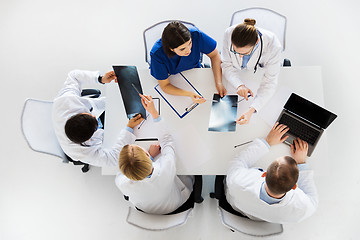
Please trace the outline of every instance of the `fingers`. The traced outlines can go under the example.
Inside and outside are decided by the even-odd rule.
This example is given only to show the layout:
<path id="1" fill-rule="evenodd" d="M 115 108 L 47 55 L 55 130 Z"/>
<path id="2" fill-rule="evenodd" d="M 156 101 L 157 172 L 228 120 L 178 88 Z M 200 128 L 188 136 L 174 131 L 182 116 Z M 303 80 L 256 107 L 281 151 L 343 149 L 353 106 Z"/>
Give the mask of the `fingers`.
<path id="1" fill-rule="evenodd" d="M 193 102 L 198 103 L 203 103 L 207 100 L 206 99 L 199 95 L 195 94 L 194 93 L 191 97 L 193 101 Z"/>
<path id="2" fill-rule="evenodd" d="M 222 99 L 223 95 L 224 97 L 224 92 L 225 91 L 222 90 L 218 91 L 218 93 Z"/>
<path id="3" fill-rule="evenodd" d="M 104 77 L 106 78 L 104 79 L 107 79 L 110 83 L 112 80 L 116 80 L 114 81 L 117 82 L 117 78 L 114 71 L 109 71 L 111 72 L 107 72 Z"/>
<path id="4" fill-rule="evenodd" d="M 145 95 L 139 94 L 140 98 L 141 96 L 141 101 L 143 105 L 147 107 L 148 106 L 152 104 L 153 102 L 153 100 L 151 96 L 149 95 Z"/>
<path id="5" fill-rule="evenodd" d="M 236 122 L 237 123 L 240 125 L 244 125 L 244 124 L 248 123 L 248 119 L 245 118 L 245 115 L 241 115 L 243 116 L 239 116 L 241 117 L 237 119 Z"/>
<path id="6" fill-rule="evenodd" d="M 286 136 L 284 137 L 283 137 L 279 140 L 282 142 L 283 142 L 290 136 Z"/>
<path id="7" fill-rule="evenodd" d="M 298 141 L 298 139 L 295 139 L 293 142 L 293 143 L 295 147 L 295 151 L 299 150 L 300 148 Z"/>
<path id="8" fill-rule="evenodd" d="M 248 89 L 247 90 L 245 93 L 244 99 L 245 98 L 247 101 L 248 99 L 248 93 L 252 91 Z"/>
<path id="9" fill-rule="evenodd" d="M 249 88 L 249 92 L 253 98 L 253 93 Z"/>
<path id="10" fill-rule="evenodd" d="M 135 122 L 141 119 L 143 120 L 142 116 L 140 115 L 142 114 L 136 114 L 132 119 L 131 117 L 130 122 L 131 120 Z"/>
<path id="11" fill-rule="evenodd" d="M 295 153 L 294 145 L 292 144 L 290 145 L 291 151 L 291 153 Z"/>
<path id="12" fill-rule="evenodd" d="M 303 150 L 307 150 L 308 148 L 308 144 L 307 142 L 302 140 L 303 139 L 297 138 L 298 139 L 294 140 L 294 142 L 296 141 L 299 147 L 299 149 Z"/>
<path id="13" fill-rule="evenodd" d="M 286 125 L 282 124 L 279 124 L 279 122 L 276 122 L 272 129 L 272 130 L 279 131 L 281 133 L 285 134 L 289 129 Z"/>
<path id="14" fill-rule="evenodd" d="M 149 95 L 147 95 L 139 94 L 139 95 L 143 100 L 147 101 L 151 101 L 152 99 L 153 98 Z"/>

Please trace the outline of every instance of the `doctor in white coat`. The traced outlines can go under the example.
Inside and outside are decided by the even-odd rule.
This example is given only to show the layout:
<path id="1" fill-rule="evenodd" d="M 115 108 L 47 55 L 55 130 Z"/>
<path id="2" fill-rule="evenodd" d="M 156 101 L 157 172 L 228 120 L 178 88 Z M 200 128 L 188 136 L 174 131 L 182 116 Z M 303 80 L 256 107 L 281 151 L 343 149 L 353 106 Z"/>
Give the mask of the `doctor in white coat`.
<path id="1" fill-rule="evenodd" d="M 282 48 L 280 42 L 274 34 L 264 29 L 256 28 L 254 26 L 256 22 L 254 19 L 250 19 L 246 18 L 242 24 L 232 26 L 227 29 L 224 36 L 223 50 L 221 54 L 222 60 L 222 71 L 224 76 L 236 90 L 239 95 L 247 100 L 251 96 L 255 98 L 248 111 L 241 115 L 237 122 L 240 124 L 247 124 L 255 111 L 258 111 L 265 105 L 275 92 L 277 86 L 278 76 L 280 70 L 281 52 Z M 256 72 L 257 68 L 264 68 L 264 75 L 257 92 L 256 96 L 254 96 L 253 91 L 244 84 L 240 76 L 240 72 L 247 70 Z"/>
<path id="2" fill-rule="evenodd" d="M 132 139 L 133 137 L 128 131 L 122 130 L 117 141 L 112 148 L 105 148 L 102 146 L 104 130 L 98 127 L 98 119 L 105 109 L 105 98 L 89 98 L 81 97 L 82 84 L 104 84 L 116 80 L 115 72 L 111 71 L 102 76 L 99 71 L 93 71 L 73 70 L 68 75 L 63 87 L 56 98 L 54 99 L 52 116 L 55 133 L 64 152 L 75 161 L 79 161 L 96 166 L 118 166 L 118 161 L 119 153 L 124 143 L 125 139 Z M 139 123 L 144 119 L 138 118 L 129 121 Z"/>
<path id="3" fill-rule="evenodd" d="M 193 177 L 183 175 L 181 179 L 176 175 L 176 163 L 174 145 L 173 139 L 163 121 L 156 110 L 151 96 L 141 95 L 143 106 L 152 116 L 159 132 L 158 137 L 160 145 L 150 147 L 149 151 L 139 146 L 134 144 L 134 140 L 127 142 L 127 145 L 121 150 L 119 160 L 119 167 L 121 172 L 118 173 L 115 180 L 116 185 L 124 195 L 129 196 L 129 201 L 139 209 L 147 213 L 158 214 L 167 214 L 172 212 L 185 203 L 189 198 L 193 190 Z"/>
<path id="4" fill-rule="evenodd" d="M 271 146 L 285 141 L 287 137 L 282 137 L 289 129 L 284 125 L 276 123 L 268 135 L 265 139 L 255 139 L 248 148 L 238 154 L 230 164 L 226 179 L 225 192 L 227 200 L 234 209 L 251 219 L 276 223 L 299 222 L 312 215 L 316 210 L 318 203 L 318 197 L 313 177 L 313 173 L 306 161 L 308 146 L 306 142 L 300 139 L 296 139 L 291 147 L 291 157 L 287 156 L 278 158 L 270 165 L 265 173 L 257 168 L 252 168 L 258 160 L 266 154 Z"/>

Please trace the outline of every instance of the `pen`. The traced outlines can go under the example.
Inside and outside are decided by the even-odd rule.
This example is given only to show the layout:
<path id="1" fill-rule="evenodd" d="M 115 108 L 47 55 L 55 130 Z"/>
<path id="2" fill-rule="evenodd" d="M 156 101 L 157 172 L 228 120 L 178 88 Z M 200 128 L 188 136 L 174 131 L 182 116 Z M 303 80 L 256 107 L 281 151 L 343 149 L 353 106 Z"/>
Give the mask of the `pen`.
<path id="1" fill-rule="evenodd" d="M 234 146 L 234 148 L 238 148 L 237 147 L 245 145 L 252 142 L 253 141 L 247 141 L 249 142 L 245 142 L 241 144 Z"/>
<path id="2" fill-rule="evenodd" d="M 145 119 L 141 122 L 138 128 L 139 130 L 141 127 L 147 119 L 149 116 L 149 114 L 147 114 Z"/>
<path id="3" fill-rule="evenodd" d="M 197 105 L 200 105 L 197 103 L 192 103 L 191 105 L 185 108 L 185 111 L 189 112 L 194 109 Z"/>
<path id="4" fill-rule="evenodd" d="M 131 83 L 131 84 L 135 90 L 136 90 L 138 94 L 142 95 L 133 83 Z"/>
<path id="5" fill-rule="evenodd" d="M 245 98 L 240 99 L 242 100 L 237 101 L 237 103 L 238 103 L 244 100 Z M 248 97 L 251 97 L 251 94 L 248 94 Z"/>

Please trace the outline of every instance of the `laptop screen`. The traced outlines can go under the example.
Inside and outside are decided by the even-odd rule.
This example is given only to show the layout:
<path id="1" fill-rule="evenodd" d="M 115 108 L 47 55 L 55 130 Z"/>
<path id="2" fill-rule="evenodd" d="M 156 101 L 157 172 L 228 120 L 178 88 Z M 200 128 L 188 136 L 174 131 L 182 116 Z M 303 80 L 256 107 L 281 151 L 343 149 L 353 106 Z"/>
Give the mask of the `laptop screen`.
<path id="1" fill-rule="evenodd" d="M 305 99 L 294 93 L 292 93 L 290 97 L 286 103 L 284 107 L 287 110 L 303 118 L 324 129 L 325 129 L 334 121 L 337 116 L 329 111 Z"/>

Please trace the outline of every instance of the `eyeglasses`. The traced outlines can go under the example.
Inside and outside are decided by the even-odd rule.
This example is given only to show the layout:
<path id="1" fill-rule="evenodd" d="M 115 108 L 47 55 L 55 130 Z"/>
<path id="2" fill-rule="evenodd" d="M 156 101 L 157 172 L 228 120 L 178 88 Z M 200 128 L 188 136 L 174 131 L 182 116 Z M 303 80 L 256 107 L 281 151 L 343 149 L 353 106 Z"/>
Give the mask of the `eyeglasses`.
<path id="1" fill-rule="evenodd" d="M 237 54 L 241 56 L 247 56 L 251 55 L 252 52 L 255 46 L 256 45 L 253 46 L 251 50 L 246 53 L 241 53 L 237 52 L 233 49 L 233 45 L 231 43 L 230 48 L 230 52 L 231 52 L 235 54 Z"/>

